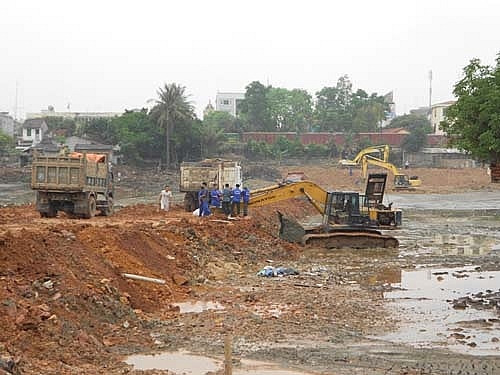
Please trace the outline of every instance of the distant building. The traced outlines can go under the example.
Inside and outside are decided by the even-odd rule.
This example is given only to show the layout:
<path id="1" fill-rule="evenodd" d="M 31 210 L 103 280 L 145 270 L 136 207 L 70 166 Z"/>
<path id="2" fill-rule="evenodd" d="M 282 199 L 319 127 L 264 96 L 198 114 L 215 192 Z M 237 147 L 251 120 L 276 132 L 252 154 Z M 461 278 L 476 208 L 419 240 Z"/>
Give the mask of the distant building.
<path id="1" fill-rule="evenodd" d="M 23 123 L 22 128 L 21 140 L 18 145 L 22 147 L 33 146 L 41 142 L 48 131 L 48 127 L 43 119 L 28 119 Z"/>
<path id="2" fill-rule="evenodd" d="M 235 117 L 239 114 L 239 105 L 245 97 L 245 93 L 217 93 L 216 98 L 216 111 L 223 111 L 229 113 Z"/>
<path id="3" fill-rule="evenodd" d="M 205 108 L 203 112 L 203 117 L 207 116 L 207 115 L 215 110 L 212 104 L 211 103 L 210 99 L 209 102 L 207 106 Z"/>
<path id="4" fill-rule="evenodd" d="M 437 135 L 444 135 L 444 131 L 440 130 L 439 126 L 442 121 L 446 120 L 446 115 L 448 107 L 455 103 L 455 101 L 446 101 L 448 102 L 437 103 L 431 106 L 431 125 L 433 129 L 433 133 Z"/>
<path id="5" fill-rule="evenodd" d="M 4 133 L 11 137 L 13 137 L 15 133 L 15 123 L 14 119 L 10 116 L 8 112 L 0 112 L 0 130 Z"/>
<path id="6" fill-rule="evenodd" d="M 122 113 L 116 112 L 56 112 L 52 105 L 46 110 L 42 110 L 39 112 L 29 113 L 25 114 L 27 119 L 34 119 L 48 117 L 60 117 L 66 119 L 91 118 L 111 118 L 116 117 L 122 115 Z"/>

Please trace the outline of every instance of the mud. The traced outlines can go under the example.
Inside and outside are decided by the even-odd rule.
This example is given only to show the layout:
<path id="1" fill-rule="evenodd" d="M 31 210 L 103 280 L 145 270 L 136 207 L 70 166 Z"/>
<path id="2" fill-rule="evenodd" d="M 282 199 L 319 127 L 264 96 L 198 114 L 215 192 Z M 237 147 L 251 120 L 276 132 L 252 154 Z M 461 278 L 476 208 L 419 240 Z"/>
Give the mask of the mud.
<path id="1" fill-rule="evenodd" d="M 0 373 L 41 374 L 170 374 L 183 372 L 166 364 L 161 370 L 141 370 L 126 362 L 131 355 L 184 351 L 212 359 L 217 366 L 200 370 L 222 373 L 225 339 L 231 335 L 234 373 L 250 369 L 243 364 L 250 360 L 269 362 L 273 365 L 256 365 L 255 373 L 277 371 L 335 374 L 500 374 L 500 356 L 486 351 L 498 348 L 498 308 L 478 309 L 477 299 L 496 302 L 498 287 L 494 288 L 500 270 L 498 218 L 489 211 L 497 187 L 471 186 L 469 174 L 464 185 L 454 180 L 454 193 L 462 189 L 468 195 L 451 207 L 457 196 L 439 195 L 434 205 L 420 206 L 420 194 L 389 195 L 405 207 L 403 229 L 389 232 L 400 240 L 400 249 L 336 250 L 306 248 L 279 239 L 277 210 L 307 222 L 315 222 L 314 212 L 305 200 L 299 199 L 254 210 L 249 218 L 227 222 L 223 217 L 197 218 L 177 207 L 165 214 L 157 211 L 154 181 L 150 187 L 140 175 L 124 174 L 120 210 L 112 217 L 96 217 L 90 220 L 71 219 L 62 214 L 53 219 L 40 219 L 32 204 L 0 208 L 0 365 Z M 422 283 L 420 293 L 411 297 L 410 307 L 404 293 L 412 292 L 407 277 L 422 270 L 430 274 L 433 287 L 447 286 L 447 278 L 470 286 L 469 279 L 481 282 L 479 288 L 451 286 L 452 295 L 439 298 L 438 308 L 426 302 L 435 299 L 435 290 Z M 350 191 L 358 187 L 343 170 L 333 171 L 325 167 L 320 175 L 323 180 L 327 172 L 334 175 L 331 180 L 317 181 L 323 186 L 333 186 L 340 180 Z M 289 267 L 299 271 L 298 275 L 268 278 L 258 277 L 257 272 L 267 265 Z M 124 279 L 123 272 L 166 280 L 165 285 Z M 441 319 L 441 309 L 462 314 L 451 323 Z M 431 325 L 417 326 L 423 316 L 434 318 Z M 308 175 L 312 180 L 317 169 L 308 168 Z M 133 184 L 124 184 L 129 176 L 134 176 Z M 457 177 L 456 169 L 445 174 Z M 486 344 L 481 335 L 489 333 Z"/>

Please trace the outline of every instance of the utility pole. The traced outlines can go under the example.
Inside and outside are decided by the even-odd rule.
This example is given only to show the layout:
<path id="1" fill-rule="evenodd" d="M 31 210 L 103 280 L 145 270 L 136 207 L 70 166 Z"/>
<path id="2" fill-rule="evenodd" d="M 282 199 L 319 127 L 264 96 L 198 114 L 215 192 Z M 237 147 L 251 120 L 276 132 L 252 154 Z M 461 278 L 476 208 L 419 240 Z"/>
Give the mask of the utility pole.
<path id="1" fill-rule="evenodd" d="M 17 122 L 18 116 L 18 86 L 18 82 L 16 79 L 15 101 L 14 112 L 14 118 Z"/>
<path id="2" fill-rule="evenodd" d="M 429 76 L 428 74 L 429 82 L 429 107 L 428 111 L 429 115 L 429 120 L 431 123 L 432 125 L 432 70 L 429 70 Z M 434 129 L 434 134 L 436 130 L 437 129 Z"/>

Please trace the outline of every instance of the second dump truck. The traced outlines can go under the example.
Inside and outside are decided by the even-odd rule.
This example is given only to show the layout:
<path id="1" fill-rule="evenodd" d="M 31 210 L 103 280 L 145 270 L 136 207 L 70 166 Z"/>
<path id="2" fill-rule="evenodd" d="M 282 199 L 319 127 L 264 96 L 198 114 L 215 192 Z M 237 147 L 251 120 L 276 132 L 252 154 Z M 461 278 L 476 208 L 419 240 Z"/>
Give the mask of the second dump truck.
<path id="1" fill-rule="evenodd" d="M 203 182 L 207 182 L 209 190 L 215 185 L 218 189 L 222 190 L 226 183 L 232 188 L 237 184 L 242 185 L 242 175 L 240 163 L 235 161 L 220 159 L 207 159 L 197 162 L 182 162 L 180 169 L 180 184 L 179 191 L 185 193 L 184 202 L 184 207 L 186 211 L 193 211 L 199 207 L 198 197 L 198 193 Z"/>
<path id="2" fill-rule="evenodd" d="M 103 215 L 110 215 L 113 211 L 113 178 L 108 154 L 70 153 L 66 155 L 35 155 L 33 159 L 31 188 L 36 191 L 36 207 L 42 217 L 55 217 L 58 211 L 62 211 L 76 217 L 91 218 L 99 212 Z"/>

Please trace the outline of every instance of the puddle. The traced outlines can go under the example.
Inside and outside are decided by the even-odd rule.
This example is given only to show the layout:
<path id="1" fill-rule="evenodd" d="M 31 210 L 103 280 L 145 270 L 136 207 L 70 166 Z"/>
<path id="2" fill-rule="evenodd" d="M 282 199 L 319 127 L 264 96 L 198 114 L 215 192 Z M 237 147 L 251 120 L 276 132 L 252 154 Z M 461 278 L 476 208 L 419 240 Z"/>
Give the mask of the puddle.
<path id="1" fill-rule="evenodd" d="M 396 234 L 400 242 L 400 255 L 414 255 L 427 254 L 457 256 L 483 256 L 497 250 L 500 246 L 500 232 L 498 229 L 498 220 L 495 216 L 483 217 L 449 217 L 422 215 L 407 215 L 402 228 Z"/>
<path id="2" fill-rule="evenodd" d="M 125 362 L 130 365 L 133 365 L 135 370 L 150 370 L 154 369 L 161 370 L 169 370 L 179 374 L 200 375 L 204 375 L 210 371 L 214 372 L 222 368 L 222 362 L 206 357 L 193 355 L 182 352 L 177 352 L 175 353 L 165 353 L 154 355 L 136 355 L 128 357 Z"/>
<path id="3" fill-rule="evenodd" d="M 224 364 L 222 360 L 217 360 L 212 358 L 190 354 L 186 352 L 170 352 L 153 355 L 136 355 L 128 357 L 125 362 L 130 365 L 133 365 L 135 370 L 166 370 L 185 375 L 205 375 L 209 372 L 219 372 L 224 370 Z M 271 363 L 247 360 L 242 360 L 238 366 L 233 365 L 233 369 L 232 373 L 235 375 L 313 375 L 309 373 L 285 369 L 275 364 Z"/>
<path id="4" fill-rule="evenodd" d="M 255 361 L 247 360 L 241 360 L 241 368 L 235 369 L 233 366 L 233 374 L 236 375 L 313 375 L 309 373 L 292 370 L 283 369 L 283 368 L 275 364 L 264 362 Z"/>
<path id="5" fill-rule="evenodd" d="M 402 271 L 401 282 L 393 285 L 397 290 L 384 293 L 384 297 L 390 301 L 389 306 L 401 320 L 401 328 L 397 331 L 379 338 L 390 341 L 409 344 L 419 347 L 445 347 L 457 352 L 478 355 L 496 355 L 500 349 L 500 321 L 498 313 L 494 308 L 484 309 L 469 307 L 462 309 L 455 309 L 450 301 L 489 290 L 494 292 L 499 290 L 500 282 L 500 271 L 482 272 L 472 266 L 467 267 L 442 269 L 422 269 L 414 271 Z"/>
<path id="6" fill-rule="evenodd" d="M 200 313 L 209 310 L 224 310 L 224 306 L 216 302 L 210 301 L 187 301 L 189 302 L 173 303 L 172 305 L 180 308 L 180 313 Z"/>

